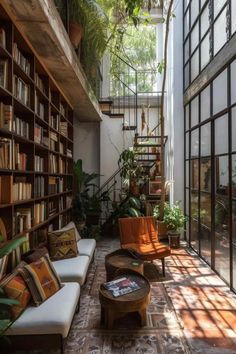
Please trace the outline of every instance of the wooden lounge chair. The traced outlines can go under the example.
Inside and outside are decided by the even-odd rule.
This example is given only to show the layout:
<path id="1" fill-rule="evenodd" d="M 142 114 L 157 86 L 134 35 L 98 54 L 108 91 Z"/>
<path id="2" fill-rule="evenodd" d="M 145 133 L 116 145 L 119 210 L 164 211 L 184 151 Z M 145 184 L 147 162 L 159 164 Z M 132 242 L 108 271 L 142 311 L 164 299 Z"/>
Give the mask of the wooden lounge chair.
<path id="1" fill-rule="evenodd" d="M 169 247 L 159 242 L 154 217 L 147 216 L 143 217 L 137 217 L 123 218 L 119 219 L 120 239 L 122 249 L 128 249 L 136 255 L 141 259 L 145 261 L 152 261 L 158 259 L 162 260 L 162 268 L 163 276 L 165 276 L 165 257 L 169 256 L 171 252 Z"/>

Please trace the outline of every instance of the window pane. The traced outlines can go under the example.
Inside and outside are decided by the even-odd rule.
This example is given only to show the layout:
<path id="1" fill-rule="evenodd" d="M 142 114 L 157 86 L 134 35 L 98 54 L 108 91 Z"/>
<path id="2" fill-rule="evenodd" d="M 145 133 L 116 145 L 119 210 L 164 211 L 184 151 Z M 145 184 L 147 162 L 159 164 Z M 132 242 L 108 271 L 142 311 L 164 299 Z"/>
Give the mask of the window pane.
<path id="1" fill-rule="evenodd" d="M 227 72 L 225 69 L 213 82 L 213 114 L 215 114 L 224 109 L 227 108 Z"/>
<path id="2" fill-rule="evenodd" d="M 221 154 L 228 153 L 228 116 L 226 113 L 225 115 L 215 120 L 215 153 L 216 155 Z"/>
<path id="3" fill-rule="evenodd" d="M 189 65 L 188 63 L 185 67 L 184 71 L 185 75 L 185 90 L 189 85 Z"/>
<path id="4" fill-rule="evenodd" d="M 232 241 L 233 249 L 233 286 L 235 290 L 236 288 L 236 202 L 232 202 L 232 211 L 233 215 L 232 216 L 232 233 L 233 237 Z"/>
<path id="5" fill-rule="evenodd" d="M 199 124 L 199 96 L 195 96 L 197 97 L 193 99 L 191 103 L 191 127 L 193 127 L 198 124 Z"/>
<path id="6" fill-rule="evenodd" d="M 203 7 L 206 2 L 206 0 L 201 0 L 200 2 L 201 4 L 201 9 Z M 207 0 L 208 1 L 210 0 Z"/>
<path id="7" fill-rule="evenodd" d="M 194 250 L 198 252 L 199 250 L 199 245 L 198 238 L 199 240 L 198 231 L 198 222 L 197 222 L 194 220 L 192 220 L 191 225 L 191 246 L 192 246 Z"/>
<path id="8" fill-rule="evenodd" d="M 229 164 L 228 155 L 226 156 L 215 157 L 215 184 L 216 182 L 215 188 L 216 194 L 221 195 L 228 195 L 229 193 Z"/>
<path id="9" fill-rule="evenodd" d="M 231 65 L 231 104 L 232 104 L 236 103 L 236 60 L 234 60 Z"/>
<path id="10" fill-rule="evenodd" d="M 191 189 L 199 189 L 199 160 L 197 159 L 195 160 L 191 160 L 191 168 L 190 172 L 191 184 Z"/>
<path id="11" fill-rule="evenodd" d="M 235 198 L 236 198 L 236 155 L 232 155 L 232 197 Z"/>
<path id="12" fill-rule="evenodd" d="M 184 63 L 186 63 L 188 61 L 189 57 L 189 40 L 188 38 L 184 46 Z"/>
<path id="13" fill-rule="evenodd" d="M 189 105 L 186 105 L 185 110 L 185 129 L 186 131 L 189 130 Z"/>
<path id="14" fill-rule="evenodd" d="M 199 42 L 199 22 L 197 22 L 193 29 L 191 33 L 191 53 L 193 53 Z"/>
<path id="15" fill-rule="evenodd" d="M 226 24 L 226 9 L 225 9 L 216 21 L 214 25 L 214 55 L 219 51 L 226 42 L 227 41 Z"/>
<path id="16" fill-rule="evenodd" d="M 209 8 L 207 5 L 203 12 L 201 16 L 201 38 L 202 38 L 208 29 L 209 27 Z"/>
<path id="17" fill-rule="evenodd" d="M 197 17 L 199 13 L 199 0 L 192 0 L 191 5 L 191 26 L 192 26 Z"/>
<path id="18" fill-rule="evenodd" d="M 191 157 L 198 157 L 199 155 L 199 129 L 197 129 L 191 132 Z"/>
<path id="19" fill-rule="evenodd" d="M 201 159 L 200 168 L 200 190 L 203 191 L 211 192 L 211 161 L 212 160 L 204 158 L 206 159 Z"/>
<path id="20" fill-rule="evenodd" d="M 207 65 L 210 60 L 210 40 L 209 35 L 208 33 L 202 42 L 201 45 L 201 71 Z"/>
<path id="21" fill-rule="evenodd" d="M 191 82 L 198 76 L 199 72 L 199 50 L 196 50 L 196 51 L 191 60 Z"/>
<path id="22" fill-rule="evenodd" d="M 186 159 L 189 159 L 189 133 L 186 133 L 185 138 L 186 153 Z"/>
<path id="23" fill-rule="evenodd" d="M 201 254 L 204 259 L 210 264 L 211 264 L 211 230 L 209 230 L 204 224 L 202 225 L 201 226 L 200 234 L 201 244 Z"/>
<path id="24" fill-rule="evenodd" d="M 226 2 L 226 0 L 214 0 L 214 18 L 216 18 L 216 17 L 222 8 L 223 6 Z"/>
<path id="25" fill-rule="evenodd" d="M 232 151 L 236 151 L 236 133 L 235 135 L 236 129 L 236 107 L 233 107 L 232 110 L 232 127 L 231 131 L 232 141 Z"/>
<path id="26" fill-rule="evenodd" d="M 186 37 L 189 32 L 189 10 L 188 10 L 185 15 L 184 20 L 184 36 L 186 39 Z"/>
<path id="27" fill-rule="evenodd" d="M 236 16 L 236 2 L 235 0 L 231 0 L 231 29 L 232 35 L 236 30 L 236 20 L 235 22 Z"/>
<path id="28" fill-rule="evenodd" d="M 207 86 L 201 93 L 201 121 L 203 121 L 209 118 L 210 118 L 210 86 Z"/>
<path id="29" fill-rule="evenodd" d="M 211 227 L 211 195 L 206 193 L 201 193 L 200 196 L 200 220 L 201 224 L 205 226 L 210 229 Z"/>
<path id="30" fill-rule="evenodd" d="M 184 9 L 185 11 L 188 5 L 190 0 L 184 0 Z"/>
<path id="31" fill-rule="evenodd" d="M 209 156 L 211 153 L 211 124 L 209 123 L 201 127 L 201 156 Z"/>
<path id="32" fill-rule="evenodd" d="M 189 189 L 186 188 L 185 204 L 186 211 L 186 215 L 189 215 Z"/>

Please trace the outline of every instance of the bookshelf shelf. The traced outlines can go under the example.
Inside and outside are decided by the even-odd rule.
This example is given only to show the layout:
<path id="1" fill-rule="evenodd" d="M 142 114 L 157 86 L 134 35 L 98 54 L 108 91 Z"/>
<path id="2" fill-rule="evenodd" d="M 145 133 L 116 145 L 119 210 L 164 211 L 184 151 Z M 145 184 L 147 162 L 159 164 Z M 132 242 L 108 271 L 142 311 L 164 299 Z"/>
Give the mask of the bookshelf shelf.
<path id="1" fill-rule="evenodd" d="M 3 69 L 0 73 L 0 98 L 0 217 L 7 226 L 7 238 L 17 238 L 24 235 L 28 235 L 28 245 L 32 247 L 43 244 L 42 235 L 49 230 L 60 228 L 72 219 L 73 176 L 72 172 L 73 152 L 73 110 L 47 70 L 31 47 L 21 34 L 12 20 L 8 16 L 0 5 L 0 28 L 5 34 L 5 39 L 0 44 L 0 58 Z M 55 165 L 52 170 L 52 161 Z M 23 196 L 32 197 L 27 199 Z"/>

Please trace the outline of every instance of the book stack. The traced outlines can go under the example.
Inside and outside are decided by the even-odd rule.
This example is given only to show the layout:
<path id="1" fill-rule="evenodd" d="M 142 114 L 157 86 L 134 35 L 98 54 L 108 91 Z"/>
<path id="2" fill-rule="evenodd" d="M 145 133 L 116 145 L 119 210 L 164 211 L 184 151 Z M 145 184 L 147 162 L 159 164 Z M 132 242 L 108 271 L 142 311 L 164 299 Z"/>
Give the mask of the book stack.
<path id="1" fill-rule="evenodd" d="M 0 27 L 0 46 L 3 46 L 1 47 L 6 48 L 6 33 L 4 28 Z"/>
<path id="2" fill-rule="evenodd" d="M 35 82 L 38 88 L 44 93 L 46 93 L 46 90 L 44 85 L 43 80 L 36 71 L 35 76 Z"/>
<path id="3" fill-rule="evenodd" d="M 30 99 L 29 101 L 30 93 L 30 86 L 27 84 L 20 78 L 15 75 L 13 77 L 13 95 L 21 101 L 26 105 L 29 106 L 29 105 Z"/>
<path id="4" fill-rule="evenodd" d="M 58 169 L 58 167 L 57 156 L 52 154 L 50 154 L 49 157 L 49 172 L 54 174 L 57 173 Z"/>
<path id="5" fill-rule="evenodd" d="M 70 208 L 72 205 L 72 196 L 66 196 L 66 208 Z"/>
<path id="6" fill-rule="evenodd" d="M 35 94 L 35 110 L 37 115 L 43 120 L 44 120 L 45 114 L 45 107 L 43 103 L 39 101 L 39 98 L 36 92 Z"/>
<path id="7" fill-rule="evenodd" d="M 59 173 L 61 174 L 65 174 L 66 172 L 66 164 L 64 160 L 60 157 L 59 158 Z"/>
<path id="8" fill-rule="evenodd" d="M 15 180 L 13 184 L 12 191 L 13 197 L 13 201 L 15 201 L 26 200 L 31 199 L 32 193 L 32 184 L 28 182 L 27 183 L 26 177 L 22 177 L 18 176 L 20 177 L 15 177 Z"/>
<path id="9" fill-rule="evenodd" d="M 12 169 L 12 143 L 11 139 L 5 138 L 1 138 L 0 136 L 0 169 Z"/>
<path id="10" fill-rule="evenodd" d="M 72 150 L 67 148 L 67 156 L 72 158 Z"/>
<path id="11" fill-rule="evenodd" d="M 60 124 L 60 133 L 66 137 L 68 136 L 68 122 L 64 121 L 61 121 Z"/>
<path id="12" fill-rule="evenodd" d="M 45 181 L 43 176 L 37 176 L 36 178 L 35 176 L 34 190 L 34 194 L 35 198 L 40 198 L 45 196 Z"/>
<path id="13" fill-rule="evenodd" d="M 5 88 L 7 89 L 8 77 L 8 60 L 0 60 L 0 85 Z"/>
<path id="14" fill-rule="evenodd" d="M 12 121 L 13 123 L 12 105 L 7 105 L 2 102 L 0 102 L 0 128 L 6 129 L 7 130 L 12 131 L 12 125 L 13 127 Z"/>
<path id="15" fill-rule="evenodd" d="M 48 204 L 48 216 L 50 217 L 56 214 L 57 210 L 55 205 L 54 202 L 55 201 L 49 201 Z"/>
<path id="16" fill-rule="evenodd" d="M 18 234 L 28 230 L 32 227 L 32 215 L 31 208 L 19 208 L 15 211 L 13 225 L 14 229 L 13 232 L 14 234 Z"/>
<path id="17" fill-rule="evenodd" d="M 15 143 L 13 145 L 14 152 L 13 157 L 13 169 L 20 170 L 27 170 L 27 154 L 20 152 L 20 145 Z"/>
<path id="18" fill-rule="evenodd" d="M 49 176 L 48 185 L 48 193 L 49 195 L 58 193 L 58 177 Z"/>
<path id="19" fill-rule="evenodd" d="M 40 156 L 36 155 L 35 156 L 35 171 L 38 172 L 44 172 L 44 158 Z"/>
<path id="20" fill-rule="evenodd" d="M 28 76 L 30 73 L 30 64 L 29 60 L 25 57 L 19 49 L 16 42 L 15 44 L 14 42 L 13 47 L 13 58 L 17 63 L 24 71 Z"/>
<path id="21" fill-rule="evenodd" d="M 29 139 L 29 124 L 23 120 L 19 118 L 16 116 L 14 116 L 13 125 L 13 131 L 17 134 L 27 139 Z"/>
<path id="22" fill-rule="evenodd" d="M 65 117 L 65 106 L 64 108 L 63 104 L 60 103 L 60 111 L 61 115 Z"/>
<path id="23" fill-rule="evenodd" d="M 48 146 L 48 141 L 47 130 L 42 127 L 36 123 L 35 122 L 34 133 L 34 141 L 39 144 L 44 144 L 42 145 Z"/>
<path id="24" fill-rule="evenodd" d="M 38 203 L 37 202 L 34 206 L 34 225 L 41 223 L 46 220 L 46 204 L 43 200 L 42 202 Z"/>
<path id="25" fill-rule="evenodd" d="M 55 115 L 51 115 L 49 118 L 49 125 L 54 129 L 58 131 L 59 129 L 59 114 L 53 114 Z"/>
<path id="26" fill-rule="evenodd" d="M 49 143 L 50 149 L 56 151 L 57 149 L 58 138 L 57 134 L 51 131 L 49 133 Z"/>

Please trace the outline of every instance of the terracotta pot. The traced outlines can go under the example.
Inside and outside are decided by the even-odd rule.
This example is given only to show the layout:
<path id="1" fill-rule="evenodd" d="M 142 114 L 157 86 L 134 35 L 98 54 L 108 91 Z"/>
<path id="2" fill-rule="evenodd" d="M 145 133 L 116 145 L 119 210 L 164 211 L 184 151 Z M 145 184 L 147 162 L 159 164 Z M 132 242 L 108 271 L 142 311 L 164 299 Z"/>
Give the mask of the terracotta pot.
<path id="1" fill-rule="evenodd" d="M 177 249 L 180 247 L 180 233 L 172 231 L 169 231 L 168 234 L 169 244 L 170 248 Z"/>
<path id="2" fill-rule="evenodd" d="M 167 239 L 168 237 L 168 230 L 169 232 L 167 225 L 164 223 L 158 220 L 157 219 L 157 223 L 158 239 L 160 240 Z"/>
<path id="3" fill-rule="evenodd" d="M 78 48 L 79 45 L 83 36 L 83 29 L 79 23 L 77 22 L 70 22 L 69 27 L 69 37 L 71 41 L 72 45 L 73 43 L 74 48 Z"/>

